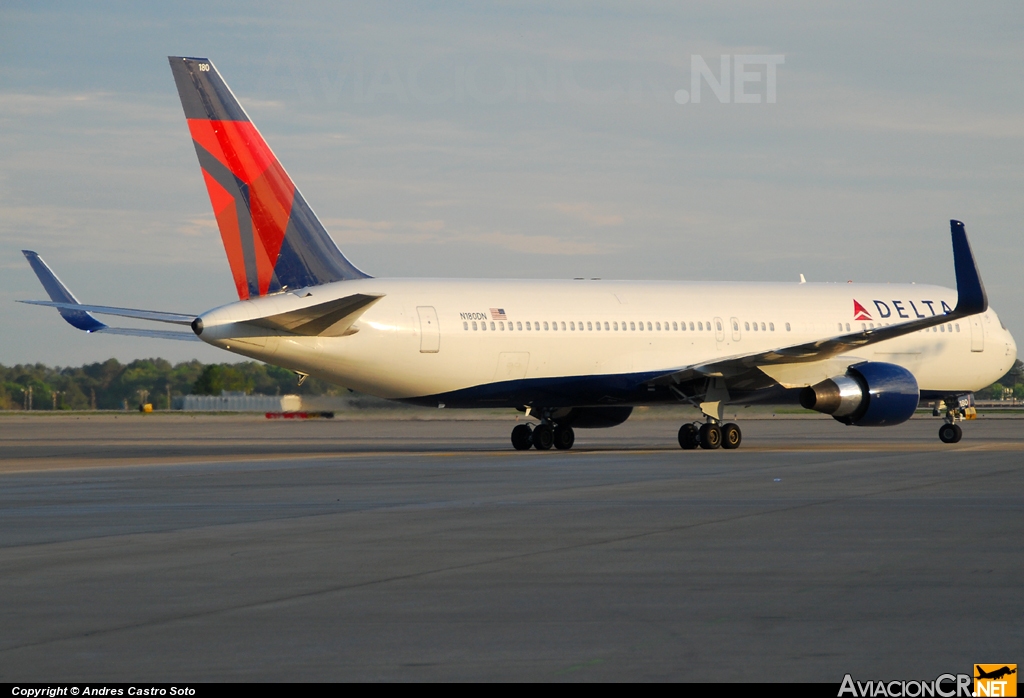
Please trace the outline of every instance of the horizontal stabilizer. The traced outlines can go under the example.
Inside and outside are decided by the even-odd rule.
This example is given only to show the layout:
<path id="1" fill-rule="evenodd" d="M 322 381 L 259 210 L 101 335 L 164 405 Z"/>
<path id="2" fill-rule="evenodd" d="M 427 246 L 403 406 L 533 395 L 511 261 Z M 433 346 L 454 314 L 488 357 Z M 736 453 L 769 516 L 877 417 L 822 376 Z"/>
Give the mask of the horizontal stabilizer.
<path id="1" fill-rule="evenodd" d="M 81 312 L 113 315 L 145 320 L 175 324 L 190 325 L 197 315 L 195 315 L 104 306 L 87 305 L 76 303 L 67 303 L 47 301 L 30 301 L 25 300 L 17 302 L 57 308 L 61 310 L 72 310 Z"/>
<path id="2" fill-rule="evenodd" d="M 380 299 L 383 295 L 354 294 L 348 296 L 296 310 L 246 321 L 245 324 L 307 336 L 341 336 L 349 333 L 352 325 L 367 308 Z"/>
<path id="3" fill-rule="evenodd" d="M 52 301 L 18 301 L 23 303 L 56 308 L 62 317 L 75 328 L 92 333 L 101 333 L 187 341 L 200 341 L 193 332 L 185 332 L 128 328 L 112 328 L 93 317 L 91 313 L 109 314 L 144 320 L 190 325 L 195 316 L 188 314 L 172 313 L 103 306 L 83 305 L 60 280 L 36 252 L 23 249 L 23 253 Z"/>
<path id="4" fill-rule="evenodd" d="M 166 339 L 184 341 L 201 341 L 199 337 L 192 332 L 184 332 L 164 330 L 151 330 L 131 328 L 123 328 L 105 327 L 93 332 L 97 334 L 110 334 L 151 338 L 160 339 Z"/>

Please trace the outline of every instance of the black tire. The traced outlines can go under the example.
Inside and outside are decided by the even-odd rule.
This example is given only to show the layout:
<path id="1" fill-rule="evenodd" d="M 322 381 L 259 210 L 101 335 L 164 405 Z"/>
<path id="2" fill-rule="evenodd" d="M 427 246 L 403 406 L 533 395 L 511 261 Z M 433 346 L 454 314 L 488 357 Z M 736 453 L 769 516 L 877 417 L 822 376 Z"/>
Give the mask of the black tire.
<path id="1" fill-rule="evenodd" d="M 534 448 L 538 450 L 548 450 L 552 448 L 554 440 L 554 431 L 550 425 L 542 424 L 534 428 L 531 436 Z"/>
<path id="2" fill-rule="evenodd" d="M 742 439 L 741 431 L 738 425 L 734 423 L 728 423 L 722 426 L 722 448 L 727 449 L 735 449 L 740 446 Z"/>
<path id="3" fill-rule="evenodd" d="M 520 424 L 513 428 L 511 435 L 512 444 L 516 450 L 527 450 L 532 447 L 531 430 L 530 426 L 525 424 Z"/>
<path id="4" fill-rule="evenodd" d="M 711 450 L 718 449 L 722 443 L 722 430 L 717 424 L 706 423 L 700 427 L 699 434 L 700 444 L 703 449 Z"/>
<path id="5" fill-rule="evenodd" d="M 680 447 L 685 450 L 689 450 L 696 449 L 699 445 L 698 429 L 693 423 L 688 423 L 681 426 L 678 433 L 678 439 Z"/>
<path id="6" fill-rule="evenodd" d="M 958 443 L 961 439 L 963 434 L 960 426 L 955 424 L 953 426 L 955 430 L 955 438 L 954 443 Z"/>
<path id="7" fill-rule="evenodd" d="M 958 425 L 946 423 L 941 426 L 939 430 L 939 438 L 944 443 L 955 443 L 959 441 L 962 436 L 962 431 Z"/>
<path id="8" fill-rule="evenodd" d="M 575 439 L 574 430 L 568 426 L 556 426 L 553 433 L 553 443 L 555 448 L 561 450 L 567 450 L 572 448 Z"/>

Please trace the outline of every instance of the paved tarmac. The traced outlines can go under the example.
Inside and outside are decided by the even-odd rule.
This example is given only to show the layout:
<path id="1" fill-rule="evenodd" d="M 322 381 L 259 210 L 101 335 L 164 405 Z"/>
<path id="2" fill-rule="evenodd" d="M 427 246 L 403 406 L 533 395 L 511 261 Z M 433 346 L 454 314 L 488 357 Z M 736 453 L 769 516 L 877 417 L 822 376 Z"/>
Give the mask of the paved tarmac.
<path id="1" fill-rule="evenodd" d="M 974 662 L 1019 662 L 1024 640 L 1024 419 L 982 419 L 966 424 L 964 441 L 948 447 L 937 440 L 939 420 L 921 419 L 889 429 L 850 429 L 827 419 L 743 421 L 744 445 L 737 451 L 681 451 L 675 444 L 676 421 L 640 420 L 610 430 L 580 431 L 573 452 L 513 452 L 508 441 L 509 421 L 347 421 L 269 422 L 260 417 L 121 416 L 0 417 L 0 681 L 409 680 L 804 680 L 931 679 L 943 672 L 967 672 Z"/>

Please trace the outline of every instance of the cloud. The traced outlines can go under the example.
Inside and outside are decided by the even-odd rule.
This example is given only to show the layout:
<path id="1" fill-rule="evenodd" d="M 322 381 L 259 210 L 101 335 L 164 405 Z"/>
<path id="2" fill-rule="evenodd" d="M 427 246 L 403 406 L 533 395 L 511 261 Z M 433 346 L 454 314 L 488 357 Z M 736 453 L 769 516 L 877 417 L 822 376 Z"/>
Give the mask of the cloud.
<path id="1" fill-rule="evenodd" d="M 559 203 L 551 206 L 557 211 L 575 219 L 580 220 L 589 224 L 600 227 L 621 225 L 624 221 L 623 216 L 616 214 L 602 214 L 594 211 L 593 206 L 585 203 Z"/>

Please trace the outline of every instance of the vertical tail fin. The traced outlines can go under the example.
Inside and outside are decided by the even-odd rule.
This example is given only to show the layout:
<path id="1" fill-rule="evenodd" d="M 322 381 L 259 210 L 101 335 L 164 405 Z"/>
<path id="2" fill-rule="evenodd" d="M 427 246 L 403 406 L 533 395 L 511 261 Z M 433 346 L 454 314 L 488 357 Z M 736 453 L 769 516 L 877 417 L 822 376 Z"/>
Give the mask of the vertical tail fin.
<path id="1" fill-rule="evenodd" d="M 210 61 L 204 58 L 168 57 L 206 184 L 239 297 L 245 299 L 279 291 L 368 276 L 353 265 L 339 250 Z"/>

